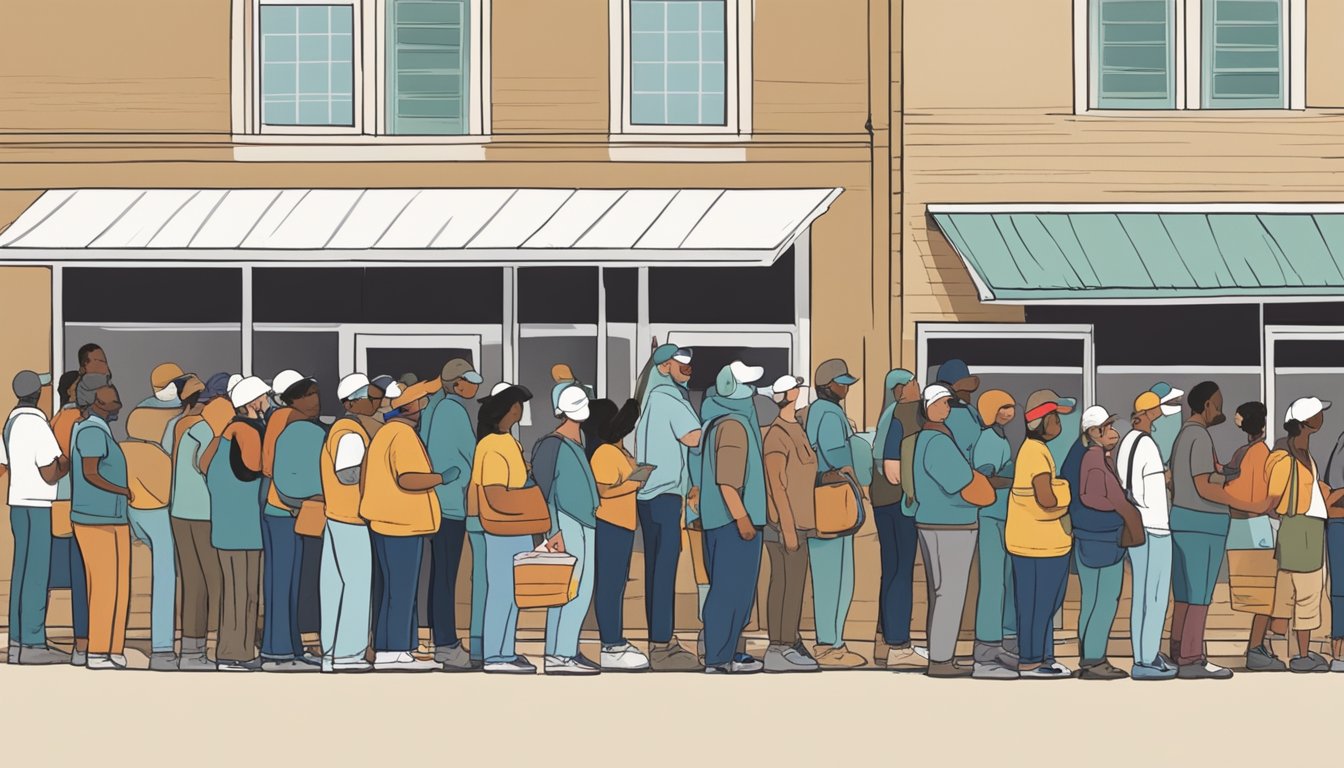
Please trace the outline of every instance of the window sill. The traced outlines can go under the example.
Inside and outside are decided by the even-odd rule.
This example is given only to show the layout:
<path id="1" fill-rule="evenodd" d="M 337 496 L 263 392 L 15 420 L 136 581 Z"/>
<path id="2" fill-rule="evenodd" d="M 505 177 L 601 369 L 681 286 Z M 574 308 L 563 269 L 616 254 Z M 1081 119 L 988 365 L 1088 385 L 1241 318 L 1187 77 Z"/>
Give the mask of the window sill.
<path id="1" fill-rule="evenodd" d="M 356 135 L 333 136 L 293 135 L 234 135 L 234 160 L 257 162 L 362 162 L 437 161 L 484 161 L 490 137 L 481 135 L 459 136 L 378 136 Z"/>
<path id="2" fill-rule="evenodd" d="M 1310 112 L 1305 108 L 1258 108 L 1246 109 L 1224 108 L 1178 109 L 1154 109 L 1146 108 L 1129 110 L 1125 109 L 1092 109 L 1071 113 L 1076 117 L 1121 118 L 1153 119 L 1162 118 L 1189 119 L 1201 117 L 1230 119 L 1247 118 L 1279 118 L 1300 117 Z"/>
<path id="3" fill-rule="evenodd" d="M 712 132 L 689 130 L 685 132 L 666 131 L 654 132 L 632 132 L 612 133 L 608 134 L 608 141 L 613 145 L 619 145 L 624 143 L 639 144 L 655 143 L 660 144 L 701 143 L 748 143 L 752 141 L 752 135 L 748 132 L 740 132 L 718 129 Z"/>

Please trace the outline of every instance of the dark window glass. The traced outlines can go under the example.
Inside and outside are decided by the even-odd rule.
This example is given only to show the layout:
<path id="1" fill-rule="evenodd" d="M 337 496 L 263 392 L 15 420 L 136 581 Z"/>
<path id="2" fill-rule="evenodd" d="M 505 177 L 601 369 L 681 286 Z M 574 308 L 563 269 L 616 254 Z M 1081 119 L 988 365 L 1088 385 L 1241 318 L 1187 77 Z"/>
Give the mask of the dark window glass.
<path id="1" fill-rule="evenodd" d="M 1082 341 L 1069 339 L 1000 339 L 959 338 L 955 339 L 929 339 L 929 366 L 938 366 L 950 359 L 960 359 L 971 367 L 999 366 L 1044 367 L 1082 366 L 1084 347 Z"/>
<path id="2" fill-rule="evenodd" d="M 794 270 L 794 250 L 790 247 L 773 266 L 765 267 L 696 267 L 686 268 L 662 267 L 650 269 L 650 321 L 657 323 L 700 323 L 791 324 L 795 323 Z"/>
<path id="3" fill-rule="evenodd" d="M 1258 305 L 1189 305 L 1161 304 L 1125 306 L 1031 306 L 1026 308 L 1026 321 L 1032 323 L 1089 324 L 1094 325 L 1097 365 L 1206 366 L 1259 365 L 1260 325 Z"/>
<path id="4" fill-rule="evenodd" d="M 96 268 L 71 267 L 63 270 L 63 312 L 65 322 L 107 322 L 189 323 L 241 322 L 242 314 L 242 274 L 239 268 Z"/>
<path id="5" fill-rule="evenodd" d="M 1302 303 L 1291 302 L 1287 303 L 1265 304 L 1264 315 L 1266 325 L 1344 325 L 1344 302 L 1326 303 Z"/>
<path id="6" fill-rule="evenodd" d="M 1338 368 L 1338 361 L 1344 360 L 1344 341 L 1334 340 L 1283 340 L 1275 342 L 1275 368 Z"/>
<path id="7" fill-rule="evenodd" d="M 503 271 L 497 268 L 455 267 L 293 268 L 256 268 L 253 274 L 254 322 L 343 322 L 444 324 L 501 323 L 503 308 Z"/>
<path id="8" fill-rule="evenodd" d="M 527 267 L 518 269 L 517 315 L 519 323 L 555 323 L 568 324 L 597 323 L 597 267 Z"/>
<path id="9" fill-rule="evenodd" d="M 372 347 L 367 350 L 368 370 L 376 373 L 371 375 L 389 374 L 400 380 L 405 373 L 413 374 L 419 382 L 440 378 L 445 361 L 460 357 L 470 362 L 475 366 L 479 366 L 471 350 L 460 348 L 410 348 Z"/>
<path id="10" fill-rule="evenodd" d="M 339 334 L 335 332 L 261 331 L 253 334 L 253 372 L 268 382 L 282 370 L 290 369 L 317 379 L 322 403 L 322 414 L 330 416 L 338 416 L 344 413 L 336 395 L 336 388 L 340 378 L 339 366 Z"/>
<path id="11" fill-rule="evenodd" d="M 606 295 L 607 317 L 608 322 L 638 322 L 638 270 L 634 268 L 607 268 L 603 270 Z"/>

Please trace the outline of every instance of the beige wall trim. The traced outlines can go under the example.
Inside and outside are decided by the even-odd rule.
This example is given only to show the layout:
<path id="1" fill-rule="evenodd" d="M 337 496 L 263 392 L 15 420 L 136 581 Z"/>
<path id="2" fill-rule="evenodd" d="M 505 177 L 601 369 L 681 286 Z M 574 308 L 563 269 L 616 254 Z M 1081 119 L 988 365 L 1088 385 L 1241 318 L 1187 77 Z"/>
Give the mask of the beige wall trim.
<path id="1" fill-rule="evenodd" d="M 409 144 L 346 144 L 334 145 L 285 143 L 281 144 L 253 144 L 234 146 L 233 159 L 242 162 L 295 162 L 318 163 L 381 162 L 446 162 L 486 160 L 486 148 L 477 137 L 471 143 L 453 142 Z"/>
<path id="2" fill-rule="evenodd" d="M 637 146 L 612 146 L 608 151 L 609 160 L 616 162 L 644 162 L 649 163 L 682 162 L 742 163 L 747 161 L 747 149 L 743 147 L 723 147 L 707 146 L 699 147 Z"/>

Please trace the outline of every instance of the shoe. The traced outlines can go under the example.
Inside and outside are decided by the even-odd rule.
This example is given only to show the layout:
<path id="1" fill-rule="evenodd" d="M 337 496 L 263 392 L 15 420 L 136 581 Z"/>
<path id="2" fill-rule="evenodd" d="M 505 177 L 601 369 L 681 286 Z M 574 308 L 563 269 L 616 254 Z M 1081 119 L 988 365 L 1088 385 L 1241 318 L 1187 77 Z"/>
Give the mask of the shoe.
<path id="1" fill-rule="evenodd" d="M 704 667 L 695 655 L 681 647 L 677 639 L 673 638 L 670 642 L 651 646 L 649 656 L 650 666 L 654 672 L 694 672 L 699 671 Z"/>
<path id="2" fill-rule="evenodd" d="M 594 669 L 580 663 L 576 657 L 565 657 L 549 655 L 544 657 L 544 670 L 546 675 L 591 675 L 600 673 L 600 669 Z"/>
<path id="3" fill-rule="evenodd" d="M 264 660 L 261 667 L 262 671 L 274 673 L 291 673 L 316 672 L 320 670 L 320 666 L 314 666 L 302 660 L 296 658 L 285 660 Z"/>
<path id="4" fill-rule="evenodd" d="M 1125 672 L 1104 660 L 1093 664 L 1083 664 L 1077 676 L 1080 680 L 1113 680 L 1126 679 L 1130 676 Z"/>
<path id="5" fill-rule="evenodd" d="M 1060 666 L 1052 665 L 1044 665 L 1032 669 L 1019 672 L 1019 679 L 1028 680 L 1063 680 L 1072 678 L 1072 672 L 1060 670 Z"/>
<path id="6" fill-rule="evenodd" d="M 763 671 L 764 666 L 762 662 L 749 654 L 745 653 L 736 653 L 731 663 L 734 674 L 753 674 Z"/>
<path id="7" fill-rule="evenodd" d="M 817 661 L 801 654 L 792 647 L 780 645 L 772 645 L 767 648 L 763 664 L 765 673 L 784 673 L 813 672 L 821 670 Z"/>
<path id="8" fill-rule="evenodd" d="M 1344 660 L 1336 659 L 1331 661 L 1329 671 L 1333 673 L 1344 673 Z"/>
<path id="9" fill-rule="evenodd" d="M 124 669 L 128 668 L 128 662 L 126 656 L 123 654 L 112 654 L 111 658 L 114 664 L 116 664 L 119 668 Z"/>
<path id="10" fill-rule="evenodd" d="M 1131 678 L 1136 681 L 1146 681 L 1167 680 L 1174 679 L 1177 675 L 1177 670 L 1161 667 L 1156 662 L 1153 664 L 1143 664 L 1135 663 L 1132 667 L 1130 674 Z"/>
<path id="11" fill-rule="evenodd" d="M 913 646 L 913 650 L 915 654 L 926 660 L 926 661 L 930 659 L 928 648 L 924 646 Z"/>
<path id="12" fill-rule="evenodd" d="M 457 672 L 470 671 L 472 668 L 469 654 L 460 642 L 450 647 L 437 647 L 434 654 L 434 661 L 440 665 L 440 669 L 445 672 Z"/>
<path id="13" fill-rule="evenodd" d="M 927 658 L 919 655 L 913 647 L 907 644 L 901 647 L 893 647 L 889 650 L 886 660 L 886 668 L 891 671 L 902 672 L 924 672 L 928 666 Z"/>
<path id="14" fill-rule="evenodd" d="M 955 678 L 966 678 L 973 676 L 973 668 L 961 666 L 952 661 L 944 662 L 937 662 L 929 661 L 927 670 L 925 674 L 932 678 L 950 679 Z"/>
<path id="15" fill-rule="evenodd" d="M 1015 658 L 1020 655 L 1019 645 L 1017 636 L 1014 635 L 1010 636 L 1004 636 L 1001 646 L 1007 654 Z"/>
<path id="16" fill-rule="evenodd" d="M 92 670 L 119 670 L 124 668 L 115 663 L 110 655 L 100 654 L 88 654 L 88 659 L 86 668 Z"/>
<path id="17" fill-rule="evenodd" d="M 1161 669 L 1174 671 L 1178 670 L 1178 666 L 1168 657 L 1159 652 L 1156 659 L 1155 664 Z"/>
<path id="18" fill-rule="evenodd" d="M 73 666 L 80 667 L 86 666 L 88 653 L 86 651 L 74 650 L 71 654 L 69 663 Z"/>
<path id="19" fill-rule="evenodd" d="M 1001 643 L 980 642 L 976 641 L 973 653 L 973 661 L 977 664 L 993 665 L 1016 670 L 1020 661 L 1016 655 L 1008 652 Z"/>
<path id="20" fill-rule="evenodd" d="M 974 661 L 972 678 L 976 679 L 989 680 L 1015 680 L 1019 678 L 1019 674 L 1016 668 L 1011 668 L 1001 665 L 996 661 L 990 661 L 985 662 Z"/>
<path id="21" fill-rule="evenodd" d="M 484 662 L 483 671 L 488 674 L 536 674 L 537 668 L 525 656 L 516 655 L 513 660 L 502 662 Z"/>
<path id="22" fill-rule="evenodd" d="M 1265 645 L 1248 650 L 1246 657 L 1246 670 L 1252 672 L 1282 672 L 1287 671 L 1288 667 L 1282 660 L 1273 655 L 1272 650 Z"/>
<path id="23" fill-rule="evenodd" d="M 695 654 L 700 664 L 703 665 L 705 657 L 704 630 L 702 629 L 697 633 Z"/>
<path id="24" fill-rule="evenodd" d="M 260 664 L 255 660 L 247 662 L 233 661 L 224 661 L 222 660 L 216 663 L 216 670 L 223 672 L 251 672 L 260 670 Z"/>
<path id="25" fill-rule="evenodd" d="M 323 671 L 329 671 L 335 673 L 362 673 L 372 671 L 374 666 L 361 656 L 350 656 L 352 657 L 334 658 L 330 660 L 330 669 L 327 669 L 326 662 L 324 662 Z"/>
<path id="26" fill-rule="evenodd" d="M 875 634 L 873 660 L 873 665 L 878 668 L 885 668 L 887 657 L 892 647 L 886 642 L 879 625 Z"/>
<path id="27" fill-rule="evenodd" d="M 1178 678 L 1191 680 L 1200 679 L 1225 680 L 1233 678 L 1232 670 L 1221 667 L 1206 660 L 1189 664 L 1180 665 L 1178 669 Z"/>
<path id="28" fill-rule="evenodd" d="M 600 666 L 603 671 L 620 672 L 640 672 L 647 671 L 650 666 L 648 657 L 627 642 L 603 647 L 600 654 Z"/>
<path id="29" fill-rule="evenodd" d="M 71 655 L 54 648 L 43 646 L 18 646 L 10 645 L 9 663 L 23 665 L 45 665 L 66 664 L 71 662 Z"/>
<path id="30" fill-rule="evenodd" d="M 845 645 L 833 646 L 824 646 L 818 645 L 815 650 L 815 660 L 822 667 L 840 669 L 855 669 L 867 665 L 867 660 L 860 655 L 849 650 Z"/>
<path id="31" fill-rule="evenodd" d="M 439 669 L 440 665 L 432 660 L 417 659 L 411 652 L 377 652 L 373 665 L 374 671 L 385 672 L 427 672 Z"/>
<path id="32" fill-rule="evenodd" d="M 1053 669 L 1059 674 L 1060 674 L 1070 677 L 1074 674 L 1074 670 L 1066 665 L 1056 660 L 1051 660 L 1044 665 Z"/>
<path id="33" fill-rule="evenodd" d="M 1303 657 L 1296 657 L 1291 660 L 1289 664 L 1289 671 L 1296 673 L 1322 673 L 1330 671 L 1330 663 L 1320 655 L 1314 652 L 1309 652 L 1307 656 Z"/>
<path id="34" fill-rule="evenodd" d="M 795 651 L 802 656 L 812 661 L 816 661 L 815 657 L 810 652 L 803 641 L 800 639 L 791 646 L 791 649 Z"/>
<path id="35" fill-rule="evenodd" d="M 149 668 L 152 671 L 177 671 L 179 667 L 178 658 L 172 651 L 166 652 L 153 652 L 150 657 Z"/>

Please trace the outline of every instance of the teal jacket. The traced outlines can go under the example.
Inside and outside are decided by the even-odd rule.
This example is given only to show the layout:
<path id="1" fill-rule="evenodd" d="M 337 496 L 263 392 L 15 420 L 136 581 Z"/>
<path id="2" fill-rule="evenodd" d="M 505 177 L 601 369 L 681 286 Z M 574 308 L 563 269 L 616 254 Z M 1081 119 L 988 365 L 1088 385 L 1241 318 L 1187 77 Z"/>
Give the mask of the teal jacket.
<path id="1" fill-rule="evenodd" d="M 599 503 L 596 481 L 583 448 L 572 440 L 552 434 L 544 437 L 534 446 L 532 457 L 533 471 L 547 501 L 551 513 L 553 534 L 558 528 L 558 515 L 563 514 L 589 528 L 597 526 L 595 513 Z"/>
<path id="2" fill-rule="evenodd" d="M 1012 478 L 1014 473 L 1014 455 L 1009 441 L 994 426 L 983 430 L 974 447 L 972 461 L 973 467 L 989 478 L 1000 477 Z M 1006 522 L 1009 488 L 996 489 L 996 499 L 993 504 L 980 510 L 981 517 Z"/>
<path id="3" fill-rule="evenodd" d="M 233 441 L 222 437 L 208 469 L 207 482 L 211 499 L 211 543 L 216 549 L 229 551 L 262 550 L 261 517 L 264 502 L 262 476 L 258 471 L 252 479 L 239 478 L 233 468 Z M 260 423 L 248 421 L 249 426 Z"/>
<path id="4" fill-rule="evenodd" d="M 955 399 L 945 423 L 958 449 L 968 462 L 972 459 L 974 448 L 984 428 L 977 411 L 970 405 L 958 402 Z"/>
<path id="5" fill-rule="evenodd" d="M 448 477 L 452 468 L 458 468 L 457 479 L 435 487 L 443 517 L 463 521 L 466 517 L 466 496 L 476 444 L 476 439 L 470 417 L 462 400 L 458 396 L 439 393 L 432 397 L 422 416 L 419 432 L 427 450 L 433 470 Z"/>
<path id="6" fill-rule="evenodd" d="M 727 419 L 742 423 L 748 438 L 747 466 L 744 485 L 739 491 L 750 520 L 755 527 L 760 528 L 766 524 L 766 486 L 764 476 L 762 434 L 751 399 L 733 400 L 710 394 L 701 408 L 705 418 L 700 449 L 700 495 L 699 516 L 703 529 L 710 530 L 732 524 L 733 520 L 716 479 L 717 458 L 715 442 L 718 430 Z"/>
<path id="7" fill-rule="evenodd" d="M 126 524 L 128 520 L 128 501 L 126 497 L 97 488 L 86 480 L 82 465 L 85 458 L 99 459 L 98 475 L 116 486 L 126 487 L 128 483 L 126 460 L 122 451 L 113 438 L 107 423 L 101 417 L 92 414 L 76 424 L 72 432 L 71 445 L 72 502 L 71 521 L 83 525 Z"/>
<path id="8" fill-rule="evenodd" d="M 912 469 L 918 503 L 915 518 L 918 526 L 972 526 L 978 523 L 978 509 L 961 499 L 960 493 L 972 480 L 972 469 L 951 437 L 935 428 L 926 428 L 919 433 L 915 446 L 915 455 Z"/>
<path id="9" fill-rule="evenodd" d="M 853 431 L 843 408 L 837 403 L 825 400 L 820 400 L 808 406 L 806 418 L 806 433 L 808 439 L 820 460 L 820 466 L 823 471 L 839 469 L 843 467 L 855 467 L 849 441 Z"/>

